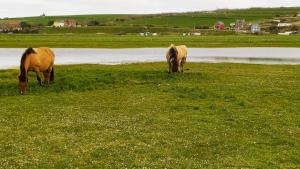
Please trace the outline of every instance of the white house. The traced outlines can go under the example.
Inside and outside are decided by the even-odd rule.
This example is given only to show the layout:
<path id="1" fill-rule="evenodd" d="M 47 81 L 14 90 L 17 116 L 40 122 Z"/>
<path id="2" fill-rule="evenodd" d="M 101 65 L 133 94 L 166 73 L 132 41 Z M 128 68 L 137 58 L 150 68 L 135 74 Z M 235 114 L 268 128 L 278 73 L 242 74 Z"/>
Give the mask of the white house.
<path id="1" fill-rule="evenodd" d="M 148 36 L 153 35 L 149 32 L 145 32 L 143 33 L 139 33 L 141 37 L 142 36 Z"/>
<path id="2" fill-rule="evenodd" d="M 287 35 L 296 34 L 298 32 L 296 31 L 287 31 L 289 32 L 279 33 L 277 34 L 279 35 Z"/>
<path id="3" fill-rule="evenodd" d="M 65 24 L 64 21 L 56 21 L 53 23 L 53 27 L 64 27 Z"/>
<path id="4" fill-rule="evenodd" d="M 291 35 L 293 33 L 291 32 L 286 32 L 282 33 L 278 33 L 278 35 Z"/>
<path id="5" fill-rule="evenodd" d="M 233 28 L 234 28 L 236 23 L 230 23 L 230 27 Z"/>
<path id="6" fill-rule="evenodd" d="M 259 24 L 252 24 L 251 27 L 251 33 L 256 34 L 257 34 L 261 32 L 261 28 Z"/>
<path id="7" fill-rule="evenodd" d="M 200 33 L 194 32 L 196 33 L 192 33 L 192 35 L 196 36 L 200 36 L 202 34 Z"/>
<path id="8" fill-rule="evenodd" d="M 290 23 L 278 23 L 278 27 L 287 27 L 293 25 Z"/>
<path id="9" fill-rule="evenodd" d="M 280 23 L 282 21 L 279 19 L 274 19 L 273 22 Z"/>

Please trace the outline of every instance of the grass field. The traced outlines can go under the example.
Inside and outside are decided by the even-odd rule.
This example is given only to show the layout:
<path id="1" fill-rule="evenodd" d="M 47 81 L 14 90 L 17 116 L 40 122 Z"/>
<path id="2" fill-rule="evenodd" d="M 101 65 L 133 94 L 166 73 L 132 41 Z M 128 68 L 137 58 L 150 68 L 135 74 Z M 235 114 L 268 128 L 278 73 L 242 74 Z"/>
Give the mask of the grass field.
<path id="1" fill-rule="evenodd" d="M 39 87 L 32 72 L 30 76 L 30 91 L 25 95 L 18 95 L 17 82 L 18 70 L 0 70 L 0 160 L 1 168 L 144 168 L 296 168 L 300 168 L 300 86 L 300 66 L 224 64 L 188 63 L 184 74 L 167 74 L 165 63 L 148 63 L 111 66 L 94 65 L 56 66 L 56 82 L 48 87 Z"/>
<path id="2" fill-rule="evenodd" d="M 199 36 L 183 37 L 179 35 L 177 36 L 173 35 L 169 36 L 147 37 L 143 37 L 136 35 L 129 35 L 119 36 L 107 35 L 85 34 L 20 34 L 8 35 L 0 34 L 0 48 L 14 48 L 21 47 L 21 48 L 46 46 L 50 47 L 69 48 L 129 48 L 152 47 L 167 47 L 171 44 L 184 44 L 190 47 L 300 47 L 300 36 L 297 35 L 293 36 L 266 35 L 260 36 L 246 35 L 210 36 Z"/>
<path id="3" fill-rule="evenodd" d="M 139 33 L 148 31 L 153 32 L 158 32 L 161 34 L 179 34 L 185 32 L 194 32 L 194 30 L 181 28 L 177 28 L 159 27 L 152 27 L 146 28 L 142 26 L 89 26 L 91 27 L 71 28 L 56 28 L 48 27 L 39 29 L 39 33 L 44 34 L 60 34 L 64 33 L 83 34 L 92 34 L 101 33 L 111 35 L 116 35 L 133 34 L 138 35 Z"/>

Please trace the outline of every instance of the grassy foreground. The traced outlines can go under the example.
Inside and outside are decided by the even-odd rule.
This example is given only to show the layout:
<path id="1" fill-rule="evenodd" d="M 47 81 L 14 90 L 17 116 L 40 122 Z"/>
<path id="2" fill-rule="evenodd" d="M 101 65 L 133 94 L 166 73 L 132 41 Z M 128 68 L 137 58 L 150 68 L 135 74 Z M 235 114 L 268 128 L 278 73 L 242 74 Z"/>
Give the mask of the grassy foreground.
<path id="1" fill-rule="evenodd" d="M 112 66 L 92 65 L 56 66 L 56 82 L 48 87 L 39 87 L 32 72 L 30 78 L 30 90 L 26 95 L 20 96 L 17 91 L 17 70 L 0 70 L 0 163 L 2 168 L 143 168 L 300 168 L 300 86 L 300 66 L 288 66 L 228 64 L 217 64 L 191 63 L 187 64 L 188 70 L 183 74 L 167 74 L 165 63 L 149 63 Z"/>
<path id="2" fill-rule="evenodd" d="M 37 47 L 44 46 L 62 48 L 125 48 L 148 47 L 168 47 L 171 43 L 180 44 L 184 44 L 190 47 L 300 47 L 300 36 L 297 35 L 293 36 L 265 35 L 264 36 L 242 35 L 214 36 L 199 36 L 183 37 L 179 35 L 175 36 L 142 37 L 130 35 L 122 36 L 107 35 L 85 34 L 73 34 L 69 35 L 63 34 L 30 34 L 8 35 L 0 34 L 0 48 L 13 48 L 17 47 L 26 48 L 30 46 L 33 47 Z"/>

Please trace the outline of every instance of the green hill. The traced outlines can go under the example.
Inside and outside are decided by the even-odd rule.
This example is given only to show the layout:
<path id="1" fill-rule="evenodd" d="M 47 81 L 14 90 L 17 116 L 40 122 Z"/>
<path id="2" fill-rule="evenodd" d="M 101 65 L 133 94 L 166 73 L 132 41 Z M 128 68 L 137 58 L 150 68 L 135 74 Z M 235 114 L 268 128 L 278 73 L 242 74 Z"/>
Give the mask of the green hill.
<path id="1" fill-rule="evenodd" d="M 212 26 L 215 22 L 220 20 L 227 24 L 236 20 L 237 19 L 244 19 L 248 22 L 254 22 L 266 19 L 270 19 L 277 16 L 294 15 L 300 13 L 300 7 L 282 7 L 280 8 L 261 8 L 239 9 L 230 10 L 228 9 L 223 9 L 214 11 L 198 12 L 176 13 L 163 14 L 141 15 L 126 14 L 120 15 L 115 14 L 109 15 L 100 14 L 98 15 L 84 15 L 62 16 L 31 17 L 19 18 L 4 19 L 0 20 L 2 22 L 10 20 L 14 20 L 23 21 L 35 26 L 40 25 L 46 26 L 49 21 L 68 19 L 73 19 L 77 20 L 80 24 L 86 24 L 91 21 L 97 21 L 101 25 L 106 25 L 114 26 L 112 25 L 125 26 L 137 26 L 135 25 L 144 26 L 162 27 L 183 28 L 192 28 L 196 25 Z"/>

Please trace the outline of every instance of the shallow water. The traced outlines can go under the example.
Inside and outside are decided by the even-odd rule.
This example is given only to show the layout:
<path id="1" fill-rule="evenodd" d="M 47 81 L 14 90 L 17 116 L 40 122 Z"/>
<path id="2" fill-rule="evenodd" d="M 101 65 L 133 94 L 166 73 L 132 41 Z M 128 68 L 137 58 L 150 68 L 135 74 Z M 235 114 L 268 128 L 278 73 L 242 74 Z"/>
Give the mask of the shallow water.
<path id="1" fill-rule="evenodd" d="M 222 62 L 241 63 L 266 64 L 300 64 L 300 48 L 188 48 L 188 62 L 209 62 L 218 63 Z M 165 61 L 166 48 L 148 48 L 126 49 L 100 49 L 78 48 L 55 48 L 56 59 L 55 63 L 58 64 L 122 64 L 127 63 L 150 62 L 154 62 Z M 20 62 L 21 56 L 25 49 L 19 48 L 0 48 L 0 69 L 4 69 L 18 67 Z"/>

